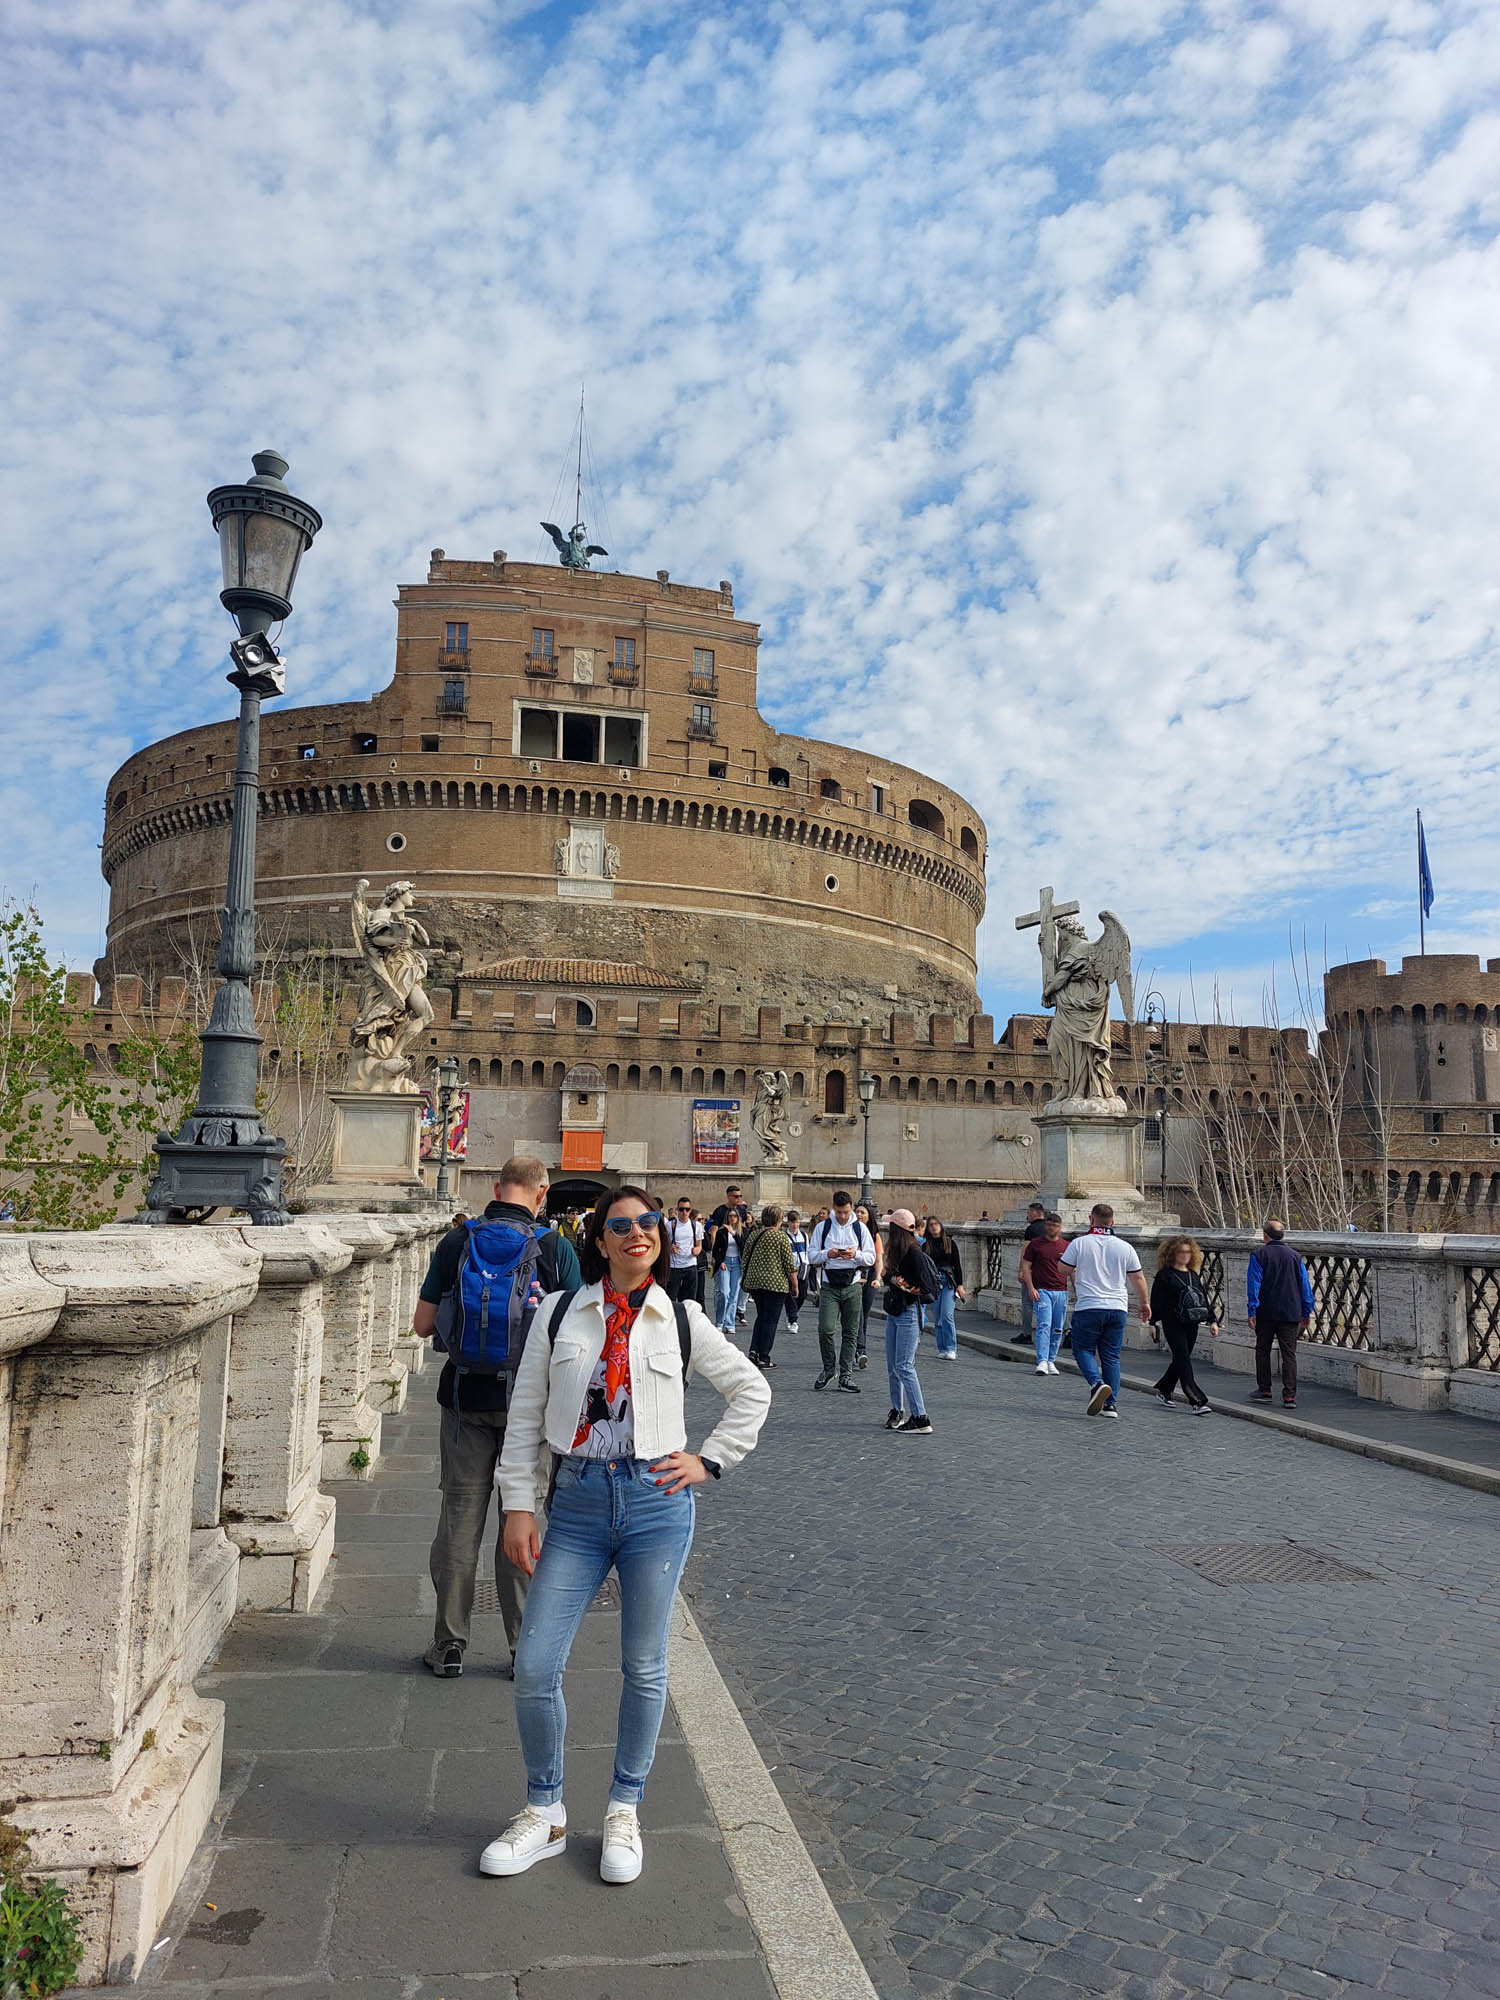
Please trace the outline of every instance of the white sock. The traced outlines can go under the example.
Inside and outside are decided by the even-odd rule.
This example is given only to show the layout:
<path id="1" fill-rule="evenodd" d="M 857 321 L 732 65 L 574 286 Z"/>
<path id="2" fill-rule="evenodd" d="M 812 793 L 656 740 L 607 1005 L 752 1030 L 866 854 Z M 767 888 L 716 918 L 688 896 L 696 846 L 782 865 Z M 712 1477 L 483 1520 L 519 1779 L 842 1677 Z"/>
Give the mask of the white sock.
<path id="1" fill-rule="evenodd" d="M 635 1800 L 618 1798 L 611 1792 L 607 1804 L 607 1811 L 622 1807 L 626 1808 L 638 1814 L 638 1804 Z"/>
<path id="2" fill-rule="evenodd" d="M 550 1824 L 555 1827 L 563 1827 L 566 1823 L 566 1813 L 564 1803 L 560 1800 L 551 1804 L 540 1805 L 534 1809 L 544 1812 L 548 1817 Z"/>

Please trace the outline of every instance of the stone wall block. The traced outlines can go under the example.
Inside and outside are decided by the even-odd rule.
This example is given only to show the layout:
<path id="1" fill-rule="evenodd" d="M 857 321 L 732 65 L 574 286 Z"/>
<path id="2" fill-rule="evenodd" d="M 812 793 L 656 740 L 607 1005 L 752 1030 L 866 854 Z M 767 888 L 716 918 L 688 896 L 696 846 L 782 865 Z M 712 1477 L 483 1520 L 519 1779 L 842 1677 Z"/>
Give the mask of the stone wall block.
<path id="1" fill-rule="evenodd" d="M 300 1224 L 282 1228 L 243 1227 L 243 1241 L 262 1253 L 261 1285 L 250 1305 L 237 1314 L 230 1347 L 222 1514 L 227 1532 L 242 1552 L 238 1599 L 242 1608 L 306 1611 L 326 1571 L 333 1540 L 335 1501 L 317 1489 L 322 1458 L 318 1424 L 323 1338 L 324 1284 L 354 1262 L 351 1249 L 320 1225 Z"/>
<path id="2" fill-rule="evenodd" d="M 396 1239 L 374 1216 L 326 1217 L 320 1225 L 351 1251 L 351 1264 L 325 1281 L 323 1346 L 319 1393 L 318 1429 L 321 1440 L 321 1478 L 326 1481 L 354 1476 L 369 1479 L 380 1454 L 382 1419 L 372 1375 L 377 1304 L 389 1301 L 387 1268 Z M 351 1456 L 368 1460 L 362 1468 L 350 1466 Z"/>

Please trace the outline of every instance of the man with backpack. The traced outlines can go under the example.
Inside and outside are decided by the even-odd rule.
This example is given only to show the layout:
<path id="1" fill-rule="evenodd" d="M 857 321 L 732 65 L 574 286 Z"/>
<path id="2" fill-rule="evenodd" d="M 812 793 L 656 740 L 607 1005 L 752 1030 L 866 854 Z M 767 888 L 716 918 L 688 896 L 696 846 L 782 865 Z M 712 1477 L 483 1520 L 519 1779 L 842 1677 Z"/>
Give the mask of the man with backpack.
<path id="1" fill-rule="evenodd" d="M 419 1338 L 437 1337 L 447 1357 L 436 1389 L 442 1416 L 440 1451 L 441 1516 L 430 1554 L 430 1571 L 437 1599 L 433 1641 L 423 1661 L 438 1678 L 461 1676 L 469 1634 L 478 1561 L 504 1437 L 510 1390 L 534 1307 L 548 1292 L 577 1290 L 582 1282 L 577 1253 L 558 1231 L 536 1221 L 548 1195 L 548 1171 L 540 1159 L 518 1155 L 506 1161 L 482 1219 L 450 1231 L 439 1241 L 420 1290 L 412 1327 Z M 494 1553 L 497 1594 L 512 1658 L 519 1638 L 528 1578 L 505 1559 L 499 1538 Z"/>
<path id="2" fill-rule="evenodd" d="M 861 1393 L 853 1378 L 857 1342 L 862 1316 L 861 1275 L 875 1264 L 875 1247 L 869 1231 L 854 1215 L 849 1192 L 840 1190 L 834 1194 L 832 1214 L 815 1225 L 809 1242 L 808 1263 L 823 1275 L 818 1304 L 818 1333 L 822 1366 L 813 1388 L 822 1391 L 838 1375 L 838 1389 L 847 1393 Z"/>

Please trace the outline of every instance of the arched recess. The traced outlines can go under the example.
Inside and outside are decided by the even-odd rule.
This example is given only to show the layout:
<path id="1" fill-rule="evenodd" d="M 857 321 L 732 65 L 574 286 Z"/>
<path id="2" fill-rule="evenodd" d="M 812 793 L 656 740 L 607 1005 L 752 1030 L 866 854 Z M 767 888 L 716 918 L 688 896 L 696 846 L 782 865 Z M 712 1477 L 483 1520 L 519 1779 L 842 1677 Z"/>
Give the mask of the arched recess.
<path id="1" fill-rule="evenodd" d="M 841 1115 L 845 1112 L 847 1082 L 845 1072 L 840 1069 L 831 1069 L 825 1074 L 824 1087 L 824 1113 L 830 1115 Z"/>

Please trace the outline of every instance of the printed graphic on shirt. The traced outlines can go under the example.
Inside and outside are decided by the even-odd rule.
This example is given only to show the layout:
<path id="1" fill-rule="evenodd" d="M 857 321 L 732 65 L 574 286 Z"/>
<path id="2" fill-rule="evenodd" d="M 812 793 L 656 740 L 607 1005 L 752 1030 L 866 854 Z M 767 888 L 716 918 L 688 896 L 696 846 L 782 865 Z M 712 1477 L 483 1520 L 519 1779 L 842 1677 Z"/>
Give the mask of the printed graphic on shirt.
<path id="1" fill-rule="evenodd" d="M 589 1383 L 572 1448 L 573 1453 L 588 1457 L 633 1456 L 634 1434 L 629 1357 L 629 1335 L 648 1288 L 644 1286 L 628 1297 L 617 1292 L 606 1278 L 602 1292 L 607 1324 L 604 1346 Z"/>

